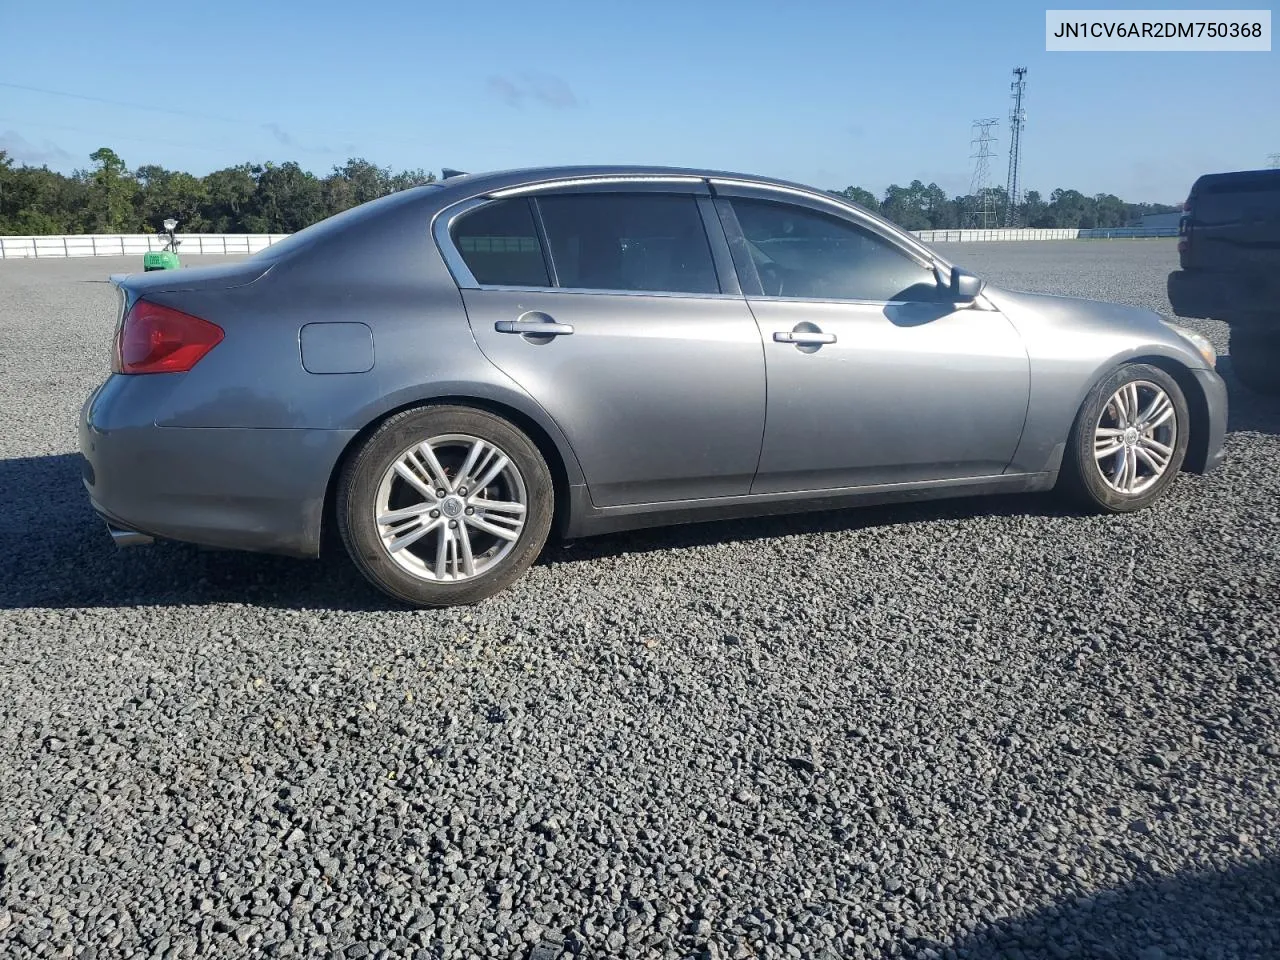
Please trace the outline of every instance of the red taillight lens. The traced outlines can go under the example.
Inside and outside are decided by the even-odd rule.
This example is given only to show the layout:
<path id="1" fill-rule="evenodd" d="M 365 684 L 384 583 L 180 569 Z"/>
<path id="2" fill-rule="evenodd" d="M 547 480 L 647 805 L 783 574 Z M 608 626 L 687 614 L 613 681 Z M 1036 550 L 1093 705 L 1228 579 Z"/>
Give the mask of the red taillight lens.
<path id="1" fill-rule="evenodd" d="M 127 374 L 187 372 L 223 339 L 224 331 L 217 325 L 175 309 L 139 299 L 130 309 L 122 324 L 117 343 L 115 372 Z"/>

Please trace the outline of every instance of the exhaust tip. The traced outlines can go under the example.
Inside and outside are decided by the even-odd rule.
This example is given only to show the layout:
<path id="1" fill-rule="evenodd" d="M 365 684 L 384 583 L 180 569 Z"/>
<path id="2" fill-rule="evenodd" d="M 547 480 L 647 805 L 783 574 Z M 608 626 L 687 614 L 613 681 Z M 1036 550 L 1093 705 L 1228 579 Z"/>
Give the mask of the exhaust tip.
<path id="1" fill-rule="evenodd" d="M 152 536 L 133 530 L 124 528 L 108 523 L 107 527 L 115 545 L 119 548 L 150 545 L 155 541 Z"/>

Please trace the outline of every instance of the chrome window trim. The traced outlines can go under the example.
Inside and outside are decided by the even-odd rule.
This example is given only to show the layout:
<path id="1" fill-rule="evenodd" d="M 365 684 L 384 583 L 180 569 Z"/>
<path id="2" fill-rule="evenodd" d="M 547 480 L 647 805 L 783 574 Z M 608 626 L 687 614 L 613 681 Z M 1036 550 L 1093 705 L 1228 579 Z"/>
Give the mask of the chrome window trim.
<path id="1" fill-rule="evenodd" d="M 893 300 L 884 301 L 863 299 L 843 298 L 770 296 L 749 296 L 745 298 L 750 302 L 808 303 L 880 307 L 903 306 L 913 304 L 945 304 L 949 301 L 915 301 Z"/>
<path id="2" fill-rule="evenodd" d="M 716 177 L 709 177 L 712 187 L 721 186 L 758 191 L 764 194 L 774 193 L 816 201 L 830 208 L 892 244 L 921 266 L 929 268 L 940 262 L 948 269 L 952 266 L 905 231 L 827 194 L 817 191 L 750 180 Z"/>
<path id="3" fill-rule="evenodd" d="M 627 290 L 584 288 L 491 285 L 477 285 L 465 289 L 489 292 L 539 293 L 582 295 L 654 297 L 689 299 L 741 300 L 746 299 L 740 294 L 716 293 L 697 293 L 656 290 Z"/>
<path id="4" fill-rule="evenodd" d="M 608 291 L 578 288 L 483 285 L 477 281 L 452 241 L 450 228 L 457 218 L 485 204 L 539 192 L 588 185 L 625 185 L 629 183 L 666 183 L 689 186 L 701 184 L 720 185 L 819 201 L 840 215 L 855 222 L 891 243 L 922 267 L 939 270 L 945 276 L 953 265 L 909 235 L 890 224 L 891 230 L 886 230 L 885 222 L 822 192 L 746 179 L 713 176 L 638 174 L 553 179 L 482 193 L 456 202 L 438 211 L 432 219 L 431 231 L 442 257 L 460 289 L 525 292 L 599 293 L 605 295 L 636 295 L 728 299 L 743 299 L 739 294 L 695 294 L 673 291 Z M 765 300 L 875 304 L 905 303 L 910 301 L 835 300 L 820 298 L 760 297 Z"/>
<path id="5" fill-rule="evenodd" d="M 624 175 L 564 178 L 537 182 L 492 191 L 487 195 L 495 199 L 504 199 L 545 190 L 561 189 L 566 187 L 608 185 L 624 185 L 630 183 L 669 183 L 675 185 L 694 185 L 707 183 L 704 177 L 692 175 L 676 175 L 638 174 L 636 175 Z"/>

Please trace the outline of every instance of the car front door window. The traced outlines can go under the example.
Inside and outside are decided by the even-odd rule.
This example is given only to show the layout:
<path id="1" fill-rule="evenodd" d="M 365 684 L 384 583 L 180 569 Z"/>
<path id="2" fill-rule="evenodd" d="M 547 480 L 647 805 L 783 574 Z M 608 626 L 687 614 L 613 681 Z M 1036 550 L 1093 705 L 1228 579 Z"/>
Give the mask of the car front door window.
<path id="1" fill-rule="evenodd" d="M 848 221 L 792 204 L 752 198 L 733 198 L 732 205 L 765 296 L 826 300 L 899 301 L 937 301 L 940 293 L 933 271 L 910 257 L 879 236 Z"/>

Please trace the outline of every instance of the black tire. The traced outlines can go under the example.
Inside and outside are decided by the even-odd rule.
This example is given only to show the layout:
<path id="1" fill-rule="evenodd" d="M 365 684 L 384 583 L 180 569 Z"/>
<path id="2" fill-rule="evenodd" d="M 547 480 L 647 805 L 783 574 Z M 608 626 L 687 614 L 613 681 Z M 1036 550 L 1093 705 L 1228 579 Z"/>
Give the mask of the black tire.
<path id="1" fill-rule="evenodd" d="M 1094 387 L 1083 404 L 1069 435 L 1060 482 L 1061 487 L 1085 507 L 1095 512 L 1114 513 L 1132 512 L 1145 508 L 1162 496 L 1181 469 L 1187 451 L 1191 421 L 1185 396 L 1174 378 L 1162 369 L 1148 364 L 1128 364 L 1118 368 Z M 1173 440 L 1167 465 L 1151 484 L 1138 492 L 1126 493 L 1113 487 L 1103 475 L 1103 468 L 1094 454 L 1098 429 L 1105 410 L 1109 423 L 1113 414 L 1108 405 L 1119 389 L 1127 383 L 1154 384 L 1166 393 L 1173 407 Z M 1153 475 L 1154 471 L 1140 461 L 1134 461 Z M 1108 458 L 1105 462 L 1108 467 L 1116 463 L 1116 459 Z"/>
<path id="2" fill-rule="evenodd" d="M 1230 333 L 1229 352 L 1232 369 L 1237 379 L 1247 388 L 1257 393 L 1270 396 L 1280 395 L 1280 329 L 1261 329 L 1253 327 L 1233 327 Z M 1280 316 L 1273 321 L 1280 326 Z"/>
<path id="3" fill-rule="evenodd" d="M 398 413 L 379 426 L 344 466 L 337 485 L 336 508 L 337 526 L 347 552 L 360 572 L 385 593 L 408 604 L 427 608 L 476 603 L 506 588 L 528 569 L 544 545 L 550 529 L 554 507 L 553 481 L 545 461 L 534 443 L 510 423 L 486 411 L 461 406 L 426 406 Z M 384 545 L 374 514 L 384 476 L 401 455 L 420 442 L 449 435 L 463 435 L 495 445 L 509 459 L 523 485 L 526 507 L 523 526 L 505 555 L 495 556 L 490 567 L 458 582 L 428 579 L 405 569 Z M 417 551 L 406 547 L 396 555 L 413 563 Z M 440 532 L 421 535 L 422 542 L 439 544 Z M 465 531 L 473 530 L 464 516 L 452 523 Z M 503 546 L 499 538 L 490 536 L 495 551 Z M 419 556 L 416 561 L 427 564 L 428 560 Z M 506 472 L 494 482 L 504 482 Z M 452 570 L 456 576 L 460 557 Z M 450 473 L 443 458 L 440 464 Z"/>

